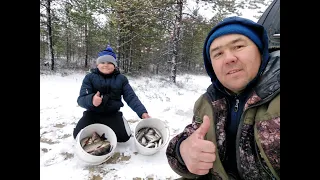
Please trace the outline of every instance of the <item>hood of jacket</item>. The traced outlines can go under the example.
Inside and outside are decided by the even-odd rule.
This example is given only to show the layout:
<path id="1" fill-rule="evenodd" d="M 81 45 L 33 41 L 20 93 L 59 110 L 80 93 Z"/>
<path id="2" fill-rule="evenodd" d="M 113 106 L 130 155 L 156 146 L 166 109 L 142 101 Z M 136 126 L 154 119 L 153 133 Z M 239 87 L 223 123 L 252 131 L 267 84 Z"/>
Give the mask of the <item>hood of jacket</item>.
<path id="1" fill-rule="evenodd" d="M 211 82 L 214 83 L 218 80 L 212 67 L 212 66 L 210 57 L 207 56 L 206 49 L 208 41 L 211 35 L 218 29 L 226 25 L 237 23 L 239 23 L 249 28 L 255 32 L 257 34 L 261 41 L 263 45 L 262 52 L 262 60 L 257 77 L 252 80 L 253 82 L 259 76 L 261 75 L 267 64 L 269 59 L 268 42 L 268 36 L 266 31 L 263 26 L 252 21 L 244 18 L 238 17 L 228 17 L 230 18 L 226 18 L 211 29 L 206 38 L 203 49 L 203 55 L 205 70 L 206 68 L 207 73 L 211 79 Z"/>

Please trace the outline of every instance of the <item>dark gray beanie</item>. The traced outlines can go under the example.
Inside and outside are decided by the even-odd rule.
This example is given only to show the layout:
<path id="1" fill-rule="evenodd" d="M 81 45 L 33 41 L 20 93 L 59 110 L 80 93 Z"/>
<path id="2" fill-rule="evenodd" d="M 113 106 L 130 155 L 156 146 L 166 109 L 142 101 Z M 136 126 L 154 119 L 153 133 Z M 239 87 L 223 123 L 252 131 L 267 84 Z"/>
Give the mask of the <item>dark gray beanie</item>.
<path id="1" fill-rule="evenodd" d="M 103 62 L 105 62 L 103 63 L 109 62 L 113 63 L 116 68 L 117 66 L 117 64 L 116 60 L 113 56 L 109 55 L 104 55 L 99 57 L 98 57 L 96 61 L 97 65 Z"/>

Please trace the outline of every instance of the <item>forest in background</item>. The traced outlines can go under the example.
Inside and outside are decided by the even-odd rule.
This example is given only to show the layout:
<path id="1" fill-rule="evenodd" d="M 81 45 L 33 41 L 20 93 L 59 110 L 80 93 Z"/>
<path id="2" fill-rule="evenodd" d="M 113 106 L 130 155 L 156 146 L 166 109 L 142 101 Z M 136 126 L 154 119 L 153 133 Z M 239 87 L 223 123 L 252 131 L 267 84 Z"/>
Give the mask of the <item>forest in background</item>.
<path id="1" fill-rule="evenodd" d="M 241 10 L 246 9 L 256 10 L 268 6 L 272 0 L 194 0 L 197 5 L 191 8 L 187 6 L 187 0 L 40 0 L 40 71 L 55 71 L 61 69 L 80 69 L 87 70 L 95 65 L 95 60 L 99 51 L 105 49 L 108 44 L 113 48 L 117 55 L 118 64 L 121 72 L 129 74 L 165 74 L 169 76 L 171 81 L 175 83 L 177 73 L 201 73 L 205 72 L 203 65 L 202 54 L 203 43 L 207 34 L 214 25 L 222 19 L 231 15 L 241 15 Z M 205 17 L 199 13 L 203 5 L 210 9 L 215 14 L 210 18 Z M 264 11 L 259 11 L 255 18 L 259 18 Z"/>

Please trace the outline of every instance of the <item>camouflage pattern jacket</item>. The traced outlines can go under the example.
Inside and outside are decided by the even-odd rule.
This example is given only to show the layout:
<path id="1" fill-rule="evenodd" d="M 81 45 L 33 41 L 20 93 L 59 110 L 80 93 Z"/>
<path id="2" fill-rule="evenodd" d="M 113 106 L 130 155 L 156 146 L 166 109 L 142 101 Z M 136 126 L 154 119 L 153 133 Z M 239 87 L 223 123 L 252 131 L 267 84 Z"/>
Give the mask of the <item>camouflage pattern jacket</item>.
<path id="1" fill-rule="evenodd" d="M 280 179 L 280 57 L 280 52 L 274 52 L 279 54 L 272 56 L 260 80 L 253 90 L 245 105 L 243 113 L 241 117 L 236 140 L 236 147 L 237 165 L 240 177 L 246 180 L 255 180 Z M 226 123 L 226 119 L 228 112 L 228 107 L 226 98 L 222 97 L 218 97 L 215 89 L 212 84 L 207 90 L 196 102 L 194 106 L 194 114 L 192 123 L 185 128 L 184 131 L 176 136 L 169 142 L 166 153 L 169 164 L 175 172 L 185 178 L 192 179 L 212 179 L 227 180 L 231 179 L 226 173 L 222 164 L 226 151 L 226 141 L 225 143 L 226 133 L 225 129 Z M 207 175 L 201 176 L 190 173 L 185 165 L 179 161 L 176 152 L 176 145 L 180 138 L 187 137 L 191 135 L 200 125 L 204 115 L 208 115 L 211 121 L 210 128 L 205 138 L 213 142 L 216 146 L 216 159 L 212 168 Z"/>

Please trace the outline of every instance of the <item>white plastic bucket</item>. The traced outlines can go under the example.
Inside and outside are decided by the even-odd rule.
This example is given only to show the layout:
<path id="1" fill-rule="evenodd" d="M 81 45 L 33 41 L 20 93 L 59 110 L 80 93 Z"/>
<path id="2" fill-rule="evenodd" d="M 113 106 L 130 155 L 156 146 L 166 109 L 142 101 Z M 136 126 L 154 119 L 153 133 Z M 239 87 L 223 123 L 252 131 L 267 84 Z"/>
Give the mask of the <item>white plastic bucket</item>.
<path id="1" fill-rule="evenodd" d="M 146 155 L 152 155 L 156 153 L 161 149 L 168 143 L 170 135 L 169 128 L 166 124 L 166 123 L 159 119 L 155 118 L 146 118 L 148 119 L 144 119 L 139 122 L 136 127 L 134 133 L 135 144 L 139 154 Z M 155 148 L 149 148 L 145 147 L 139 143 L 135 136 L 138 131 L 142 128 L 144 128 L 145 127 L 149 127 L 157 129 L 160 133 L 163 141 L 161 145 Z"/>
<path id="2" fill-rule="evenodd" d="M 117 144 L 117 139 L 116 135 L 112 129 L 106 125 L 97 123 L 98 124 L 93 124 L 86 127 L 81 130 L 78 134 L 76 138 L 75 153 L 77 157 L 85 163 L 91 165 L 98 165 L 108 160 L 113 154 Z M 86 152 L 81 146 L 80 141 L 84 138 L 92 135 L 95 131 L 96 132 L 101 136 L 105 132 L 105 136 L 110 143 L 112 147 L 112 149 L 109 153 L 105 155 L 99 156 L 92 155 Z"/>

